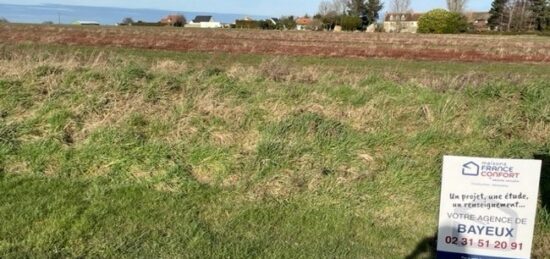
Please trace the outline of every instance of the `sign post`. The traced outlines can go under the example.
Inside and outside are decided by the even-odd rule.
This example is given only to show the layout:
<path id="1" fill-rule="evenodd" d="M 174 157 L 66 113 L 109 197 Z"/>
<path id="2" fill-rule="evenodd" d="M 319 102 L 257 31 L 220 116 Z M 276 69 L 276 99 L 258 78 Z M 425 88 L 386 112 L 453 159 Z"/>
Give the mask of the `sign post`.
<path id="1" fill-rule="evenodd" d="M 445 156 L 443 161 L 442 182 L 437 245 L 437 258 L 479 259 L 496 258 L 530 258 L 533 237 L 541 167 L 541 161 L 535 160 L 493 159 L 487 158 Z"/>

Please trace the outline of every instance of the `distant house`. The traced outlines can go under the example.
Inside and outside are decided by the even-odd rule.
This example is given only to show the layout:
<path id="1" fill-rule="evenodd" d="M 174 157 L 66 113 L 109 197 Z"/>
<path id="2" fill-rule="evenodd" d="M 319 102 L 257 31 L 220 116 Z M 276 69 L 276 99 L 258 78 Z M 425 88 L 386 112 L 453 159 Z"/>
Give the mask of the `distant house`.
<path id="1" fill-rule="evenodd" d="M 300 17 L 302 18 L 298 18 L 295 20 L 296 24 L 296 30 L 304 30 L 308 29 L 308 27 L 312 24 L 313 20 L 309 18 L 305 17 Z"/>
<path id="2" fill-rule="evenodd" d="M 196 28 L 221 28 L 222 26 L 221 22 L 216 22 L 213 18 L 212 16 L 196 16 L 193 20 L 188 23 L 185 27 Z"/>
<path id="3" fill-rule="evenodd" d="M 488 21 L 491 16 L 491 14 L 487 12 L 470 12 L 465 14 L 466 17 L 468 22 L 473 30 L 478 32 L 489 31 L 490 29 Z"/>
<path id="4" fill-rule="evenodd" d="M 100 23 L 95 21 L 77 21 L 73 23 L 76 25 L 87 26 L 100 26 Z"/>
<path id="5" fill-rule="evenodd" d="M 416 33 L 418 29 L 418 21 L 422 14 L 420 13 L 386 13 L 383 26 L 384 32 L 395 33 L 393 32 Z"/>
<path id="6" fill-rule="evenodd" d="M 266 19 L 266 21 L 270 22 L 272 25 L 277 26 L 280 22 L 281 21 L 277 18 L 268 18 L 270 19 Z"/>

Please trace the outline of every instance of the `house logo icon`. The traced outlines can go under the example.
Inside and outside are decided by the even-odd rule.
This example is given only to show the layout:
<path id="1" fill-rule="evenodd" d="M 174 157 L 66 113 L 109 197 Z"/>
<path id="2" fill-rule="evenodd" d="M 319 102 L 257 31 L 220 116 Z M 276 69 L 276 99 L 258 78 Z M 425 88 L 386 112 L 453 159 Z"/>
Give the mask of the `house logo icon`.
<path id="1" fill-rule="evenodd" d="M 473 162 L 468 162 L 462 166 L 462 173 L 463 175 L 472 176 L 478 176 L 480 168 L 479 165 Z"/>

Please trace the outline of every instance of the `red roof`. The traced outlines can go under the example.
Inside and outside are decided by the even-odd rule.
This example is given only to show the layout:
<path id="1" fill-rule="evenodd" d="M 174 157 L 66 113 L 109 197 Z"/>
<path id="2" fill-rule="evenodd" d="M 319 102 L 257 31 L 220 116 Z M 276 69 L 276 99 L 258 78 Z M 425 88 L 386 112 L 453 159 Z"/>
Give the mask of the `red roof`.
<path id="1" fill-rule="evenodd" d="M 296 24 L 299 25 L 304 25 L 302 26 L 310 25 L 312 23 L 312 19 L 304 17 L 296 19 Z"/>

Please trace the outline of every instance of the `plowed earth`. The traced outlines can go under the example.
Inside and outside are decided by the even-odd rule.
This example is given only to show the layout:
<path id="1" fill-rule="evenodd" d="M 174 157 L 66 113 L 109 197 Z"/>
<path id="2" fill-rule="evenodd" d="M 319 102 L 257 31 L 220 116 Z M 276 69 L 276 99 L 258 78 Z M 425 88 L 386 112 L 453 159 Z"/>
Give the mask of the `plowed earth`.
<path id="1" fill-rule="evenodd" d="M 210 30 L 171 28 L 119 27 L 97 27 L 18 25 L 0 25 L 0 43 L 20 43 L 27 42 L 95 46 L 104 46 L 185 51 L 245 53 L 322 56 L 331 57 L 388 58 L 424 60 L 524 62 L 550 63 L 550 38 L 534 36 L 498 36 L 476 35 L 432 35 L 410 34 L 314 32 L 242 30 Z"/>

